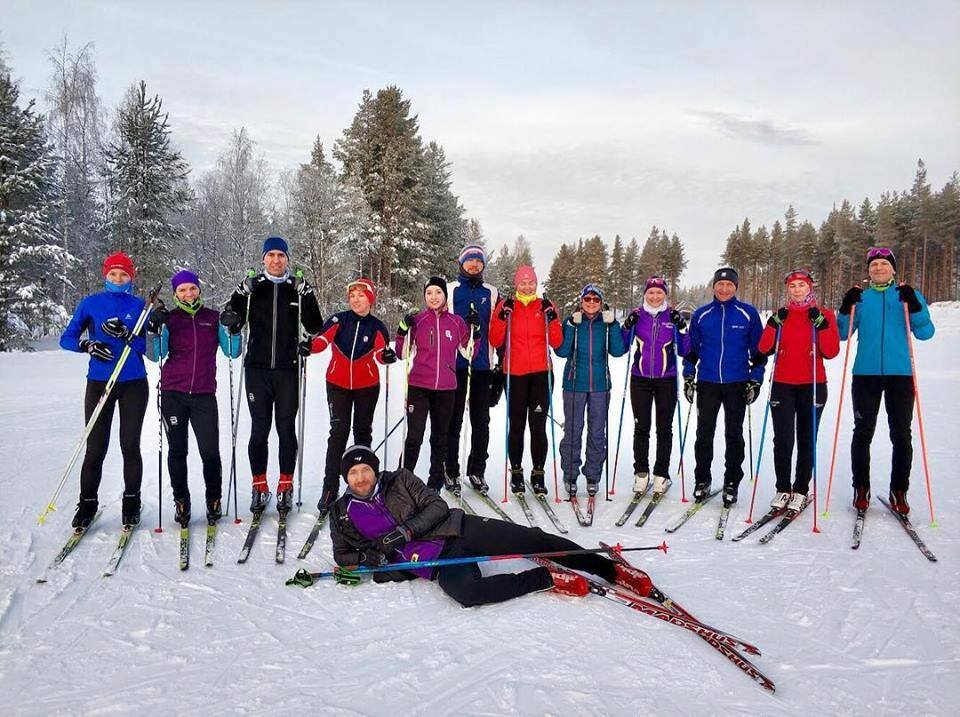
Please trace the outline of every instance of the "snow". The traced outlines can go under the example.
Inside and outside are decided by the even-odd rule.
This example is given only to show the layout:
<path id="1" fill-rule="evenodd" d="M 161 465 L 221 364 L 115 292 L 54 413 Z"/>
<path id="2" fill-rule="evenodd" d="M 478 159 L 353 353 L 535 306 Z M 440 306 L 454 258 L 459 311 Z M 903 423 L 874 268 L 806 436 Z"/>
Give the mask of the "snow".
<path id="1" fill-rule="evenodd" d="M 294 558 L 315 516 L 309 512 L 318 496 L 327 425 L 321 379 L 327 355 L 311 359 L 308 403 L 304 511 L 290 520 L 287 565 L 273 563 L 274 515 L 267 520 L 248 564 L 235 564 L 247 523 L 246 408 L 241 411 L 239 452 L 242 526 L 222 520 L 214 568 L 202 566 L 202 516 L 195 517 L 191 568 L 180 573 L 169 486 L 163 485 L 163 533 L 152 532 L 157 520 L 157 416 L 152 402 L 143 428 L 145 527 L 137 532 L 116 576 L 100 577 L 117 537 L 121 483 L 116 434 L 105 466 L 99 523 L 47 585 L 34 583 L 67 535 L 79 479 L 75 471 L 46 526 L 35 523 L 81 433 L 85 357 L 56 350 L 0 355 L 0 451 L 6 467 L 0 482 L 5 508 L 0 517 L 0 681 L 6 714 L 257 714 L 305 710 L 336 715 L 467 714 L 623 715 L 628 714 L 955 714 L 960 700 L 960 580 L 957 520 L 960 503 L 951 471 L 960 454 L 954 441 L 960 343 L 960 304 L 933 306 L 937 335 L 916 348 L 939 529 L 930 529 L 917 436 L 912 491 L 913 519 L 940 562 L 929 564 L 878 501 L 870 511 L 860 551 L 848 548 L 852 522 L 849 445 L 852 422 L 847 386 L 830 515 L 812 534 L 813 511 L 765 547 L 750 538 L 737 544 L 712 538 L 718 504 L 711 504 L 668 540 L 670 553 L 633 553 L 661 588 L 703 620 L 755 642 L 765 653 L 754 661 L 779 687 L 772 697 L 693 634 L 593 596 L 578 600 L 541 592 L 498 606 L 463 610 L 428 581 L 346 588 L 325 582 L 306 589 L 283 585 L 297 568 L 326 569 L 332 564 L 326 531 L 304 564 Z M 643 529 L 613 527 L 630 495 L 628 422 L 613 504 L 600 503 L 594 528 L 579 528 L 569 508 L 557 506 L 572 538 L 591 548 L 599 540 L 630 545 L 657 543 L 665 537 L 662 527 L 681 513 L 679 484 Z M 831 395 L 820 435 L 819 488 L 823 509 L 843 355 L 829 363 Z M 493 419 L 489 478 L 497 491 L 502 479 L 502 403 Z M 882 429 L 874 440 L 875 492 L 883 493 L 890 448 Z M 770 431 L 756 502 L 760 513 L 773 492 Z M 229 462 L 227 370 L 222 366 L 220 400 L 225 473 Z M 727 533 L 743 528 L 751 486 L 745 481 Z M 397 366 L 392 372 L 391 422 L 399 416 L 402 387 Z M 199 458 L 191 454 L 191 484 L 196 504 L 202 494 Z M 753 409 L 754 440 L 759 441 L 763 399 Z M 611 364 L 616 384 L 622 385 L 625 358 Z M 619 404 L 618 392 L 611 403 L 614 436 Z M 382 437 L 383 415 L 377 414 L 374 441 Z M 399 431 L 390 440 L 391 456 L 399 454 Z M 521 565 L 496 563 L 488 570 L 514 570 Z M 511 503 L 507 510 L 521 522 L 519 507 Z M 717 474 L 723 459 L 718 430 Z"/>

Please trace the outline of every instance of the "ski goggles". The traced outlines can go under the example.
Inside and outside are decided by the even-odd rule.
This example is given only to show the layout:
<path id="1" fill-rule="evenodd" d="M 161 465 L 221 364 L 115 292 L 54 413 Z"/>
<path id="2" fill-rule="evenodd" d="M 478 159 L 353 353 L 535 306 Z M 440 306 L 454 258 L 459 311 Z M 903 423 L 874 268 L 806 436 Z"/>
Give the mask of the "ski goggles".
<path id="1" fill-rule="evenodd" d="M 806 282 L 812 287 L 814 283 L 811 273 L 805 269 L 796 268 L 798 269 L 793 269 L 785 274 L 784 279 L 784 284 L 788 284 L 795 280 L 802 280 Z"/>
<path id="2" fill-rule="evenodd" d="M 878 258 L 889 259 L 895 255 L 891 249 L 884 247 L 869 247 L 867 251 L 867 256 L 868 262 Z"/>

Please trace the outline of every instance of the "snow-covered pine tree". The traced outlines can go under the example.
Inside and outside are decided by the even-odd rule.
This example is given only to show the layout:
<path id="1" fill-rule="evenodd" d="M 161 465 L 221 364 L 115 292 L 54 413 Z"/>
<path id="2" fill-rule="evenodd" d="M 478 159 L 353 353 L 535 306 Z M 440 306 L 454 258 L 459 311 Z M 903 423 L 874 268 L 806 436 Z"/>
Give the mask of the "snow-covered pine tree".
<path id="1" fill-rule="evenodd" d="M 626 307 L 628 311 L 639 305 L 642 301 L 642 283 L 638 283 L 638 266 L 640 250 L 636 237 L 632 237 L 624 252 L 624 272 L 623 279 Z M 646 277 L 643 277 L 644 282 Z"/>
<path id="2" fill-rule="evenodd" d="M 449 166 L 443 148 L 435 142 L 430 142 L 424 151 L 423 192 L 423 216 L 427 225 L 428 273 L 452 278 L 456 275 L 458 255 L 467 238 L 467 224 L 463 217 L 465 210 L 453 193 Z"/>
<path id="3" fill-rule="evenodd" d="M 623 241 L 618 233 L 614 238 L 614 243 L 610 253 L 609 271 L 605 287 L 607 302 L 615 311 L 623 311 L 627 309 L 624 295 L 630 291 L 626 285 Z"/>
<path id="4" fill-rule="evenodd" d="M 143 287 L 168 277 L 175 264 L 175 257 L 183 252 L 185 230 L 179 219 L 193 196 L 186 182 L 189 165 L 171 145 L 168 114 L 163 111 L 159 96 L 148 97 L 144 81 L 130 87 L 118 111 L 115 140 L 110 143 L 105 152 L 109 189 L 107 226 L 113 248 L 129 253 L 139 268 L 139 282 Z"/>

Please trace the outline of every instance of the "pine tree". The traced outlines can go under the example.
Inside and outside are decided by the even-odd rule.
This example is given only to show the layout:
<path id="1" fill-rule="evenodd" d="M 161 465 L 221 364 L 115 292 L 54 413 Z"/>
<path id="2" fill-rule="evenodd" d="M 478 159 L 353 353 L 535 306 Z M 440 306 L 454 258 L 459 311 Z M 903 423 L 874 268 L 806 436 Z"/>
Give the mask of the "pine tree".
<path id="1" fill-rule="evenodd" d="M 642 291 L 643 283 L 638 283 L 638 271 L 640 250 L 636 237 L 632 237 L 624 253 L 624 277 L 626 305 L 628 311 L 636 307 L 642 300 Z M 646 276 L 643 280 L 645 283 Z"/>
<path id="2" fill-rule="evenodd" d="M 679 288 L 679 279 L 685 270 L 688 264 L 682 243 L 677 234 L 674 233 L 664 251 L 662 258 L 662 265 L 664 276 L 668 283 L 672 291 L 676 292 Z"/>
<path id="3" fill-rule="evenodd" d="M 616 310 L 625 311 L 627 302 L 626 298 L 629 294 L 628 280 L 626 276 L 626 269 L 624 259 L 624 248 L 621 236 L 616 234 L 610 256 L 609 270 L 607 280 L 606 295 L 608 304 Z"/>
<path id="4" fill-rule="evenodd" d="M 463 217 L 465 210 L 452 190 L 449 165 L 442 147 L 430 141 L 424 153 L 423 196 L 424 206 L 422 214 L 427 224 L 428 274 L 453 277 L 456 272 L 457 258 L 467 236 L 467 225 Z"/>
<path id="5" fill-rule="evenodd" d="M 599 235 L 595 235 L 584 242 L 582 256 L 578 265 L 581 287 L 589 283 L 593 283 L 604 289 L 608 286 L 608 265 L 607 249 Z"/>

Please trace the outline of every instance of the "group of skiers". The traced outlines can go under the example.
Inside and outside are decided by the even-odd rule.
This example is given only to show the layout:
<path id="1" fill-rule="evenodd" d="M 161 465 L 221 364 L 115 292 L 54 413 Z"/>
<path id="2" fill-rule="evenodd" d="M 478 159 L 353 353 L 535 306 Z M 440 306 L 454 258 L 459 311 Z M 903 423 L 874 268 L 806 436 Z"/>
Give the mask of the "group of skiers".
<path id="1" fill-rule="evenodd" d="M 837 356 L 841 340 L 860 332 L 851 388 L 855 422 L 852 455 L 855 505 L 864 509 L 870 500 L 869 451 L 881 398 L 885 400 L 893 449 L 890 502 L 906 515 L 912 448 L 913 381 L 906 331 L 923 340 L 935 331 L 923 296 L 908 285 L 895 282 L 896 258 L 888 248 L 868 250 L 869 287 L 848 290 L 837 314 L 818 305 L 811 273 L 798 269 L 785 276 L 785 302 L 764 324 L 755 308 L 737 297 L 739 278 L 734 268 L 724 266 L 713 275 L 713 300 L 686 317 L 670 302 L 667 283 L 656 275 L 646 281 L 641 304 L 619 322 L 596 284 L 585 285 L 571 314 L 561 321 L 560 309 L 540 294 L 534 268 L 522 265 L 516 272 L 513 291 L 503 298 L 482 276 L 488 261 L 483 247 L 470 244 L 461 251 L 456 282 L 432 276 L 424 286 L 422 310 L 402 317 L 392 345 L 386 325 L 372 314 L 378 293 L 373 282 L 363 277 L 346 285 L 347 309 L 323 320 L 313 287 L 290 266 L 287 241 L 272 236 L 263 243 L 263 269 L 242 279 L 221 313 L 203 305 L 200 276 L 184 269 L 171 278 L 174 308 L 155 302 L 141 332 L 134 334 L 146 303 L 132 292 L 137 268 L 123 252 L 108 256 L 103 264 L 104 290 L 82 300 L 61 339 L 63 349 L 90 354 L 85 404 L 88 419 L 112 378 L 116 381 L 88 438 L 74 527 L 86 528 L 97 513 L 99 484 L 115 406 L 119 405 L 121 446 L 124 462 L 123 524 L 139 523 L 142 468 L 139 440 L 149 395 L 143 356 L 161 360 L 160 407 L 169 444 L 168 463 L 178 523 L 190 521 L 190 496 L 186 479 L 187 425 L 192 425 L 203 464 L 208 522 L 221 517 L 221 471 L 216 395 L 216 351 L 244 360 L 244 389 L 251 420 L 248 454 L 252 479 L 251 511 L 262 512 L 269 503 L 268 436 L 274 422 L 279 442 L 278 511 L 291 510 L 298 449 L 297 425 L 308 356 L 331 349 L 325 382 L 330 422 L 319 511 L 324 515 L 337 501 L 351 429 L 357 455 L 371 456 L 373 415 L 380 396 L 381 368 L 402 361 L 404 373 L 404 440 L 399 469 L 412 475 L 430 421 L 430 467 L 425 489 L 459 492 L 462 470 L 473 488 L 485 494 L 490 412 L 504 390 L 507 398 L 506 454 L 512 492 L 526 491 L 523 464 L 526 428 L 530 428 L 531 490 L 546 494 L 547 421 L 563 426 L 560 454 L 564 491 L 575 497 L 581 472 L 589 495 L 597 494 L 607 456 L 611 386 L 609 359 L 630 352 L 629 393 L 633 414 L 634 491 L 661 493 L 669 487 L 674 415 L 680 393 L 697 408 L 694 499 L 701 502 L 711 495 L 713 447 L 718 414 L 723 407 L 726 445 L 722 494 L 725 505 L 734 505 L 743 475 L 745 413 L 760 395 L 767 356 L 775 356 L 769 401 L 774 427 L 775 507 L 798 510 L 809 490 L 816 432 L 827 396 L 824 360 Z M 563 423 L 554 419 L 552 351 L 566 361 L 561 372 Z M 461 465 L 458 449 L 467 411 L 472 439 L 465 465 Z M 649 460 L 651 428 L 655 425 L 656 447 L 652 471 Z M 420 507 L 430 496 L 417 490 Z"/>

